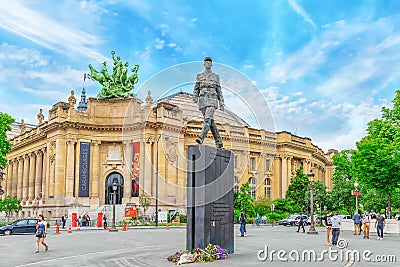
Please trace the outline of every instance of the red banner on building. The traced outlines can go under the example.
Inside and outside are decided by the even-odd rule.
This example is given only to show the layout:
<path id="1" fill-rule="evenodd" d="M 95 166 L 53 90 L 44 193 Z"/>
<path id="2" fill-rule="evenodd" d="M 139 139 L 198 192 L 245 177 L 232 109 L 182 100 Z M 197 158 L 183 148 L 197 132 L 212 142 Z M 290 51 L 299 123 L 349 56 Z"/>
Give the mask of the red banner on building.
<path id="1" fill-rule="evenodd" d="M 131 178 L 132 185 L 131 196 L 134 197 L 138 197 L 139 195 L 139 185 L 140 165 L 140 142 L 134 142 L 133 145 L 132 163 Z"/>

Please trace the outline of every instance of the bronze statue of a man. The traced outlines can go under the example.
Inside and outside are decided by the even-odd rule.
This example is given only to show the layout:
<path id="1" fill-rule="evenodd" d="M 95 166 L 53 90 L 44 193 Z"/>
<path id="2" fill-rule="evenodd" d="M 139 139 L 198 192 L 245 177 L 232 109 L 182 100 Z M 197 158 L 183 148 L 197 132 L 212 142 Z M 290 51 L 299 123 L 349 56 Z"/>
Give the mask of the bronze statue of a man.
<path id="1" fill-rule="evenodd" d="M 212 61 L 211 57 L 206 57 L 204 60 L 205 71 L 197 75 L 196 79 L 196 83 L 194 89 L 194 101 L 198 103 L 199 109 L 202 113 L 204 117 L 204 123 L 201 134 L 196 140 L 197 143 L 202 144 L 209 130 L 211 129 L 215 142 L 217 148 L 222 148 L 223 144 L 217 128 L 214 121 L 214 114 L 215 110 L 219 107 L 224 112 L 224 101 L 221 89 L 219 77 L 218 75 L 212 72 Z"/>

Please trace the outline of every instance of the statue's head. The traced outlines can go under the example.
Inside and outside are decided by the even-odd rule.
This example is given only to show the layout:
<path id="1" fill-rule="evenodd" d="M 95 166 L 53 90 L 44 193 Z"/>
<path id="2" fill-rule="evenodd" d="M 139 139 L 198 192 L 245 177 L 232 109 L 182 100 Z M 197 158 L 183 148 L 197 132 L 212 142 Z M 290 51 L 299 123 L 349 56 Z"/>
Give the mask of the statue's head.
<path id="1" fill-rule="evenodd" d="M 207 69 L 211 69 L 212 65 L 212 58 L 210 57 L 205 57 L 204 60 L 204 67 Z"/>

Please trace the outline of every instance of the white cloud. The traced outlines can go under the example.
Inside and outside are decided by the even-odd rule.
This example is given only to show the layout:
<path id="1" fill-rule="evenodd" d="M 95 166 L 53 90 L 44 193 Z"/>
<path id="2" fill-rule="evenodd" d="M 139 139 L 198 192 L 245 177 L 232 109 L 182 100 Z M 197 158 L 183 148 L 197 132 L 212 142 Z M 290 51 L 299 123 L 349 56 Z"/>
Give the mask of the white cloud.
<path id="1" fill-rule="evenodd" d="M 330 148 L 333 148 L 341 150 L 346 149 L 353 149 L 356 147 L 354 143 L 360 140 L 366 135 L 366 130 L 368 122 L 376 118 L 380 118 L 380 111 L 381 107 L 377 105 L 373 105 L 366 103 L 362 103 L 356 106 L 349 103 L 345 103 L 339 111 L 344 115 L 343 119 L 346 124 L 345 131 L 340 132 L 338 131 L 334 131 L 330 134 L 316 136 L 314 143 L 317 143 L 318 145 L 326 150 Z M 335 108 L 334 112 L 338 111 Z"/>
<path id="2" fill-rule="evenodd" d="M 69 28 L 48 17 L 43 13 L 32 10 L 28 8 L 23 4 L 17 1 L 12 1 L 8 2 L 0 1 L 0 11 L 2 15 L 0 18 L 0 27 L 14 34 L 18 35 L 27 39 L 46 48 L 71 56 L 71 54 L 79 55 L 95 59 L 98 61 L 105 61 L 107 58 L 92 48 L 90 48 L 100 44 L 101 41 L 91 34 L 87 33 L 83 31 Z"/>
<path id="3" fill-rule="evenodd" d="M 165 40 L 163 40 L 157 37 L 154 41 L 155 43 L 154 47 L 157 49 L 159 49 L 159 50 L 164 48 L 165 42 Z"/>
<path id="4" fill-rule="evenodd" d="M 161 31 L 161 35 L 164 36 L 170 31 L 170 29 L 168 25 L 166 24 L 160 24 L 155 28 L 158 29 Z"/>
<path id="5" fill-rule="evenodd" d="M 17 89 L 20 91 L 26 93 L 26 95 L 37 96 L 39 96 L 46 99 L 50 99 L 56 101 L 61 101 L 59 100 L 65 101 L 67 100 L 70 94 L 67 94 L 65 90 L 65 92 L 62 92 L 54 90 L 50 90 L 36 89 L 24 87 L 25 88 Z"/>
<path id="6" fill-rule="evenodd" d="M 17 62 L 21 64 L 25 67 L 42 67 L 48 65 L 48 60 L 44 57 L 37 51 L 30 49 L 26 48 L 22 48 L 12 45 L 6 43 L 2 43 L 0 47 L 1 47 L 0 52 L 0 63 L 3 62 L 8 66 Z"/>
<path id="7" fill-rule="evenodd" d="M 247 64 L 243 65 L 243 68 L 246 69 L 251 69 L 255 67 L 254 65 L 250 64 Z"/>
<path id="8" fill-rule="evenodd" d="M 296 1 L 297 0 L 288 0 L 289 5 L 294 9 L 296 13 L 297 13 L 304 18 L 304 20 L 311 24 L 314 28 L 317 28 L 315 24 L 307 13 Z"/>
<path id="9" fill-rule="evenodd" d="M 321 34 L 315 37 L 300 49 L 287 57 L 283 63 L 268 69 L 270 80 L 276 82 L 284 80 L 297 82 L 304 79 L 318 81 L 311 85 L 320 95 L 328 97 L 334 95 L 338 99 L 344 101 L 349 97 L 361 96 L 366 88 L 373 88 L 371 95 L 384 89 L 392 82 L 398 78 L 397 70 L 400 66 L 400 30 L 389 25 L 397 25 L 400 21 L 400 16 L 385 17 L 375 22 L 368 22 L 355 20 L 349 23 L 343 20 L 335 22 L 324 27 Z"/>

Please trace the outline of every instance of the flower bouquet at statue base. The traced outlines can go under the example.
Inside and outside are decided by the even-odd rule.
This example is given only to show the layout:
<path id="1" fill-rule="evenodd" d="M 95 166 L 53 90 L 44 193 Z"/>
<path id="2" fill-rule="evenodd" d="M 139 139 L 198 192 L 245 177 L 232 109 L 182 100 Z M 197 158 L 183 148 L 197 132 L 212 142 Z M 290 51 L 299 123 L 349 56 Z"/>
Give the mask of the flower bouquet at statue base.
<path id="1" fill-rule="evenodd" d="M 218 245 L 208 244 L 204 249 L 200 248 L 197 248 L 190 252 L 186 250 L 182 250 L 181 252 L 177 252 L 166 259 L 173 262 L 178 265 L 190 263 L 195 262 L 212 262 L 218 260 L 226 259 L 227 255 L 227 251 L 222 248 Z"/>

